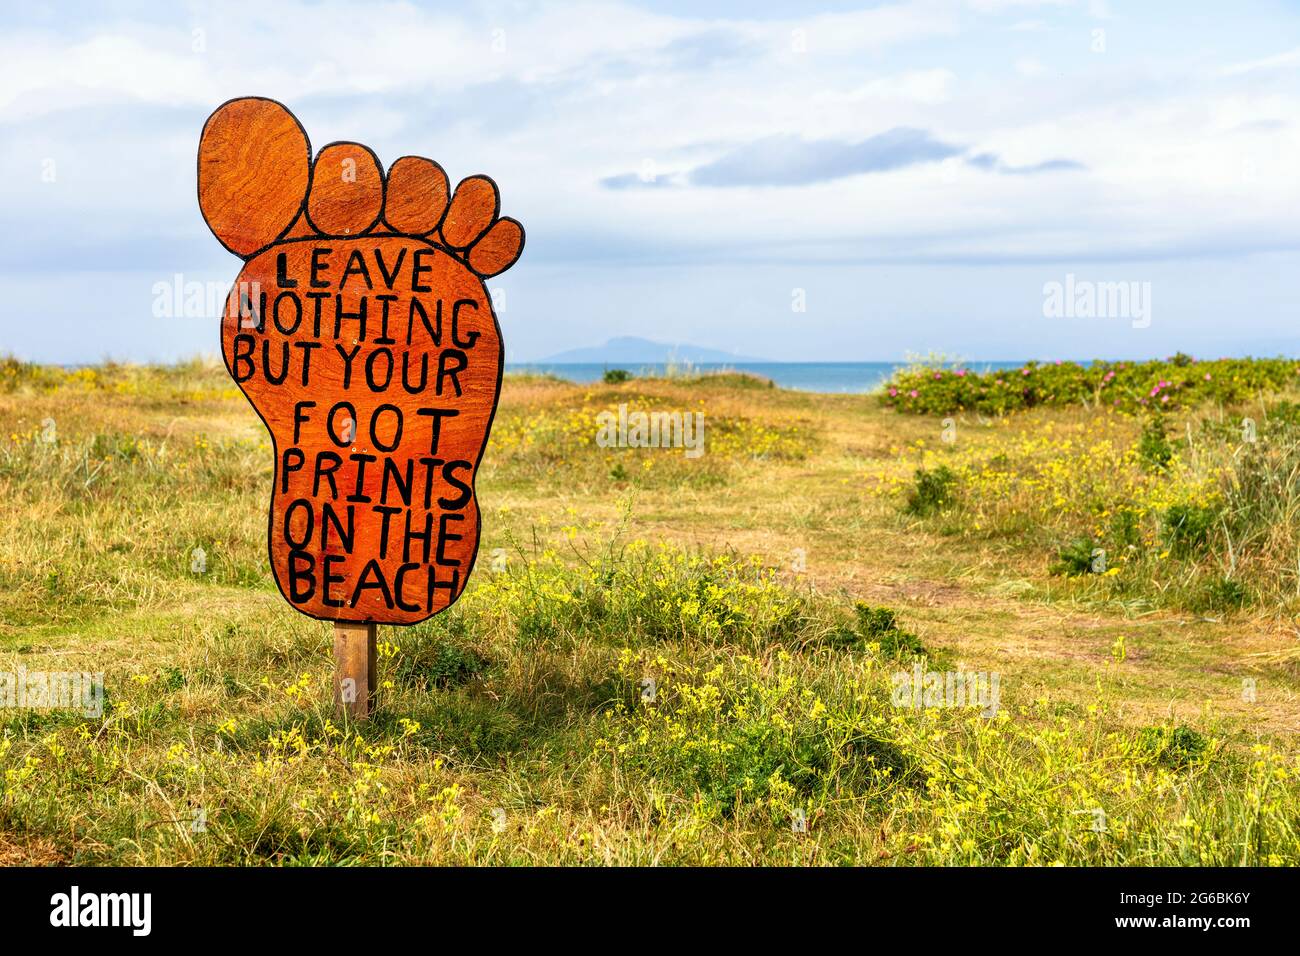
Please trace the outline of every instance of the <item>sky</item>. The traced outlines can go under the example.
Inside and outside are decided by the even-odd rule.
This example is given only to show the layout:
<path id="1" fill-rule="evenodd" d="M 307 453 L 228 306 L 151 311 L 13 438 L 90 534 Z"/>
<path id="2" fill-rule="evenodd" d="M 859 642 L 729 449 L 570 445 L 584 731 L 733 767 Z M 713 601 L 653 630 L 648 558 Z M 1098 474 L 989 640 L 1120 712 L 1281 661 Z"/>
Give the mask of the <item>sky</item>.
<path id="1" fill-rule="evenodd" d="M 776 361 L 891 361 L 929 352 L 971 360 L 1300 354 L 1300 3 L 1141 0 L 895 0 L 891 2 L 391 3 L 386 2 L 6 3 L 0 23 L 0 352 L 44 362 L 163 361 L 219 352 L 217 308 L 174 310 L 173 286 L 200 283 L 219 302 L 242 265 L 209 233 L 196 205 L 195 158 L 202 123 L 221 102 L 243 94 L 275 97 L 296 113 L 316 147 L 337 139 L 365 142 L 387 163 L 410 153 L 437 159 L 454 180 L 486 172 L 501 186 L 503 212 L 524 222 L 528 245 L 515 267 L 490 282 L 510 361 L 530 361 L 621 335 L 698 345 Z M 1051 308 L 1052 292 L 1121 288 L 1130 302 L 1097 292 L 1097 307 Z"/>

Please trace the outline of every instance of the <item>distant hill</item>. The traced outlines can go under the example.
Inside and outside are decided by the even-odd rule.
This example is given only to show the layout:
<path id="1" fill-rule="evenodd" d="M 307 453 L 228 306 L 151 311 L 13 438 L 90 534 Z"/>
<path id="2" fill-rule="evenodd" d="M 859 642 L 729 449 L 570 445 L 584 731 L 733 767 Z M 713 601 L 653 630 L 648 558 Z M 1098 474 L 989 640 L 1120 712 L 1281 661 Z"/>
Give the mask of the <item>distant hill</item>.
<path id="1" fill-rule="evenodd" d="M 590 363 L 635 364 L 649 364 L 662 363 L 671 359 L 679 362 L 702 363 L 744 363 L 763 362 L 768 360 L 738 355 L 724 351 L 688 344 L 671 345 L 636 337 L 618 337 L 609 340 L 601 346 L 577 348 L 564 351 L 540 360 L 541 363 L 567 364 Z"/>

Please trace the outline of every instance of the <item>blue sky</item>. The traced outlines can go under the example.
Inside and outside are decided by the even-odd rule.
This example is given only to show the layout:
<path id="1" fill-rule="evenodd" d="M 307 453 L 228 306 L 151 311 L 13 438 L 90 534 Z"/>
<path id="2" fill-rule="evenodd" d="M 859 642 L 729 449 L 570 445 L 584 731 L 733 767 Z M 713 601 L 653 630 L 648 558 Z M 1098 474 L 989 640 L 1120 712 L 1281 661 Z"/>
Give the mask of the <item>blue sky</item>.
<path id="1" fill-rule="evenodd" d="M 0 350 L 43 361 L 164 360 L 217 351 L 216 317 L 156 315 L 159 282 L 230 283 L 241 264 L 210 235 L 196 208 L 194 160 L 201 124 L 216 105 L 236 95 L 271 95 L 295 110 L 316 146 L 342 138 L 368 143 L 386 163 L 408 153 L 436 158 L 454 178 L 485 171 L 501 185 L 503 211 L 524 221 L 529 241 L 521 262 L 491 282 L 511 360 L 524 361 L 627 334 L 781 360 L 892 360 L 933 350 L 974 360 L 1300 353 L 1294 276 L 1300 272 L 1300 10 L 1295 3 L 984 0 L 899 0 L 883 3 L 358 3 L 350 1 L 259 3 L 7 4 L 0 19 Z M 1044 316 L 1044 284 L 1075 281 L 1150 283 L 1151 320 Z"/>

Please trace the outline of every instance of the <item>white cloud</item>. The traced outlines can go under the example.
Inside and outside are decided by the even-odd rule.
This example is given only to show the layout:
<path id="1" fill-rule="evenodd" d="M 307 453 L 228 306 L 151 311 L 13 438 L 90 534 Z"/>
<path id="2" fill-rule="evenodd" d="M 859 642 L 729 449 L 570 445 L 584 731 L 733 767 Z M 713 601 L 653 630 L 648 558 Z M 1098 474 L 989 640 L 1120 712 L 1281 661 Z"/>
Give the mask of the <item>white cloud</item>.
<path id="1" fill-rule="evenodd" d="M 1074 0 L 967 0 L 968 6 L 977 12 L 985 14 L 998 14 L 1026 8 L 1043 7 L 1061 7 L 1073 5 Z"/>
<path id="2" fill-rule="evenodd" d="M 1007 28 L 1013 32 L 1040 33 L 1047 32 L 1050 28 L 1046 21 L 1039 19 L 1018 21 Z"/>
<path id="3" fill-rule="evenodd" d="M 281 4 L 199 5 L 167 26 L 125 20 L 91 24 L 75 37 L 17 29 L 0 32 L 0 206 L 13 224 L 5 253 L 58 261 L 75 242 L 115 249 L 127 240 L 153 240 L 171 257 L 211 248 L 194 203 L 193 160 L 202 119 L 231 95 L 262 94 L 284 100 L 303 120 L 314 143 L 356 138 L 375 147 L 385 162 L 412 151 L 439 159 L 453 177 L 488 171 L 503 187 L 503 208 L 529 228 L 529 263 L 697 261 L 921 260 L 1151 255 L 1183 249 L 1295 244 L 1300 142 L 1290 119 L 1300 115 L 1300 95 L 1284 71 L 1300 54 L 1267 55 L 1209 75 L 1195 58 L 1160 53 L 1143 39 L 1181 28 L 1158 16 L 1145 24 L 1126 12 L 1125 40 L 1103 58 L 1087 54 L 1090 7 L 1005 0 L 913 0 L 860 11 L 771 20 L 690 18 L 614 4 L 455 8 L 431 12 L 401 2 L 362 7 L 348 0 Z M 698 188 L 612 191 L 599 183 L 651 164 L 672 177 L 771 136 L 855 144 L 901 126 L 1000 161 L 980 169 L 958 159 L 801 185 Z M 1074 160 L 1085 169 L 1009 177 L 997 169 L 1034 169 L 1058 159 Z M 39 186 L 41 161 L 58 159 L 58 184 Z"/>
<path id="4" fill-rule="evenodd" d="M 1069 66 L 1047 51 L 1006 55 L 1016 76 L 988 73 L 999 57 L 992 49 L 972 68 L 956 31 L 978 29 L 953 1 L 914 0 L 859 11 L 763 21 L 683 18 L 622 4 L 524 6 L 499 14 L 481 7 L 429 12 L 398 1 L 362 8 L 348 0 L 274 5 L 247 1 L 233 6 L 196 7 L 191 18 L 168 27 L 112 21 L 79 40 L 14 31 L 0 40 L 0 121 L 11 129 L 6 157 L 26 169 L 35 155 L 82 153 L 76 132 L 32 132 L 78 106 L 128 114 L 144 105 L 199 116 L 231 95 L 273 94 L 301 114 L 315 143 L 350 137 L 373 143 L 387 161 L 406 151 L 436 152 L 454 177 L 485 168 L 501 181 L 507 202 L 564 232 L 614 232 L 666 242 L 735 242 L 754 235 L 852 235 L 866 219 L 877 230 L 907 231 L 919 217 L 935 217 L 934 250 L 943 249 L 942 222 L 963 233 L 988 213 L 985 186 L 933 200 L 933 170 L 885 174 L 879 183 L 840 182 L 823 197 L 810 187 L 757 195 L 749 189 L 613 194 L 598 182 L 652 163 L 667 176 L 706 164 L 742 145 L 777 135 L 817 141 L 859 142 L 898 127 L 910 127 L 1026 168 L 1059 158 L 1087 165 L 1087 174 L 997 184 L 1002 219 L 1034 235 L 1046 212 L 1040 193 L 1063 203 L 1097 200 L 1097 191 L 1148 196 L 1106 222 L 1081 223 L 1078 245 L 1124 242 L 1154 227 L 1206 229 L 1209 219 L 1190 223 L 1186 214 L 1239 216 L 1242 198 L 1224 170 L 1239 164 L 1244 141 L 1206 144 L 1204 110 L 1214 88 L 1175 83 L 1159 87 L 1094 59 Z M 77 196 L 95 229 L 93 210 L 166 209 L 192 172 L 176 160 L 194 129 L 156 126 L 117 131 L 113 148 L 124 162 L 104 170 L 87 163 Z M 1241 121 L 1294 114 L 1292 98 L 1281 94 L 1262 107 L 1259 93 L 1242 92 L 1233 113 Z M 1031 10 L 1042 17 L 1063 4 L 1012 0 L 972 0 L 965 7 L 982 15 Z M 1250 214 L 1264 215 L 1295 188 L 1287 181 L 1247 199 Z M 0 184 L 0 198 L 21 206 L 25 186 Z M 1280 161 L 1296 159 L 1292 142 L 1279 139 Z M 1258 176 L 1272 176 L 1272 160 L 1255 164 Z M 984 240 L 992 250 L 1009 241 L 993 234 Z"/>
<path id="5" fill-rule="evenodd" d="M 1300 65 L 1300 47 L 1282 53 L 1267 57 L 1234 64 L 1224 68 L 1220 73 L 1225 76 L 1234 76 L 1261 71 L 1292 68 Z"/>

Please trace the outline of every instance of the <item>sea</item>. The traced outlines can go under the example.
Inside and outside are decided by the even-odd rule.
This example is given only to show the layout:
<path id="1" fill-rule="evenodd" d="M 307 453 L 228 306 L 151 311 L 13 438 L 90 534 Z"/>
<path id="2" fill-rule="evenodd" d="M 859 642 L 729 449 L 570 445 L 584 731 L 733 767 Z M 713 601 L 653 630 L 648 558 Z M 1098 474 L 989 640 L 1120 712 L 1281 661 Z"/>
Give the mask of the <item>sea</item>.
<path id="1" fill-rule="evenodd" d="M 871 392 L 887 381 L 896 370 L 907 367 L 907 363 L 874 362 L 737 362 L 733 363 L 697 363 L 690 366 L 691 370 L 701 372 L 731 371 L 752 373 L 772 380 L 778 387 L 811 392 L 856 394 Z M 551 375 L 580 384 L 601 381 L 607 369 L 622 368 L 639 377 L 665 376 L 668 367 L 663 363 L 636 364 L 602 363 L 507 363 L 506 370 Z M 1020 368 L 1024 361 L 963 362 L 962 367 L 975 371 L 988 371 Z M 674 373 L 680 374 L 683 367 L 679 364 L 674 367 Z"/>

